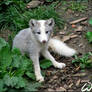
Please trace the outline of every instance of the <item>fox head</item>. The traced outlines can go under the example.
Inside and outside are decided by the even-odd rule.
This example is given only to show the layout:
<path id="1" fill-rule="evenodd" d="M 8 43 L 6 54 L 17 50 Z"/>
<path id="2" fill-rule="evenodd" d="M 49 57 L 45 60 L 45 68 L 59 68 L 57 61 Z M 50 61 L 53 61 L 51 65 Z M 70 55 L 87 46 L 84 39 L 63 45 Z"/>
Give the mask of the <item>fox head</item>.
<path id="1" fill-rule="evenodd" d="M 45 43 L 49 41 L 51 34 L 53 30 L 54 24 L 54 20 L 55 19 L 51 18 L 47 20 L 39 20 L 31 19 L 29 22 L 30 28 L 32 29 L 32 33 L 33 33 L 38 42 L 43 43 Z"/>

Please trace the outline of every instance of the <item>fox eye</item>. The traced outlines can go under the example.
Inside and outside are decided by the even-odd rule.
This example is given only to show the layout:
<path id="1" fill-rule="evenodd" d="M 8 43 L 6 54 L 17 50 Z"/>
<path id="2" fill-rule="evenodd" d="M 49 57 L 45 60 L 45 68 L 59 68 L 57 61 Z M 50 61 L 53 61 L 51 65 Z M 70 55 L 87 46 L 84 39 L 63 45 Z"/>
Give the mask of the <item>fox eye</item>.
<path id="1" fill-rule="evenodd" d="M 50 31 L 46 31 L 46 34 L 50 33 L 48 32 Z"/>
<path id="2" fill-rule="evenodd" d="M 41 34 L 41 32 L 37 32 L 37 34 Z"/>

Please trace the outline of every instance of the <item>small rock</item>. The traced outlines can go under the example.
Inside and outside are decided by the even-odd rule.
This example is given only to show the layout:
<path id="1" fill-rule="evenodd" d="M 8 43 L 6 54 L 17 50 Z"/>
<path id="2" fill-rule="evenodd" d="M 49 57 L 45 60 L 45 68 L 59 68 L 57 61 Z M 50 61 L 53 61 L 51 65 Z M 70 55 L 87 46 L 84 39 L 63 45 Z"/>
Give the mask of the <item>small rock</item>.
<path id="1" fill-rule="evenodd" d="M 34 8 L 38 6 L 38 5 L 42 3 L 38 0 L 34 0 L 30 2 L 29 2 L 26 7 L 29 8 Z"/>

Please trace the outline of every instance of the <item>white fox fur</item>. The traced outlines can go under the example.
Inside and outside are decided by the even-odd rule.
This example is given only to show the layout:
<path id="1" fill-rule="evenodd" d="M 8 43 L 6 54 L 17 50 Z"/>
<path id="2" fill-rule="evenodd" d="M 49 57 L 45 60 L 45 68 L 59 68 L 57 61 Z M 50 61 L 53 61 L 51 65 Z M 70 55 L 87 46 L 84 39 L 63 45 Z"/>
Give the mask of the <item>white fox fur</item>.
<path id="1" fill-rule="evenodd" d="M 62 55 L 68 57 L 72 56 L 77 52 L 75 50 L 69 47 L 64 43 L 57 39 L 53 38 L 51 40 L 50 38 L 49 44 L 48 44 L 50 48 L 52 48 L 53 51 L 60 55 Z"/>
<path id="2" fill-rule="evenodd" d="M 41 53 L 45 58 L 46 58 L 50 60 L 51 60 L 52 64 L 56 67 L 61 69 L 62 68 L 66 66 L 64 63 L 58 63 L 54 58 L 49 52 L 48 50 L 48 46 L 50 46 L 54 52 L 56 52 L 61 55 L 68 56 L 68 57 L 73 55 L 77 52 L 75 50 L 69 47 L 64 43 L 56 39 L 52 38 L 51 39 L 51 34 L 53 30 L 54 25 L 54 21 L 52 18 L 48 20 L 33 20 L 35 19 L 30 20 L 29 24 L 30 26 L 30 28 L 24 29 L 19 32 L 15 37 L 13 41 L 13 48 L 15 47 L 20 49 L 20 50 L 22 54 L 26 53 L 29 54 L 30 57 L 33 62 L 36 78 L 36 80 L 40 82 L 44 81 L 44 77 L 41 74 L 41 72 L 39 62 L 39 57 Z"/>

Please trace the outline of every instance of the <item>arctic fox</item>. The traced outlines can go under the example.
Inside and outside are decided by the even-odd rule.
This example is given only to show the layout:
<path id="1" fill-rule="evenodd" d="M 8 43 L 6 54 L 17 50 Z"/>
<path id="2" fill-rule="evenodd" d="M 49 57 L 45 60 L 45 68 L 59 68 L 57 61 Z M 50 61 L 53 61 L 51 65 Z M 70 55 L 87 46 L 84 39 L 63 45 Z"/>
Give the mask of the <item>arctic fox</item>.
<path id="1" fill-rule="evenodd" d="M 50 53 L 48 50 L 48 47 L 51 47 L 52 49 L 53 50 L 60 55 L 63 55 L 68 57 L 73 56 L 76 52 L 75 50 L 69 47 L 64 43 L 59 40 L 55 39 L 56 38 L 51 38 L 51 33 L 52 35 L 54 25 L 55 23 L 53 18 L 51 18 L 47 20 L 38 20 L 32 19 L 29 21 L 29 25 L 30 27 L 26 29 L 21 30 L 15 37 L 13 41 L 13 47 L 19 48 L 22 54 L 27 53 L 32 61 L 33 61 L 34 68 L 36 79 L 36 80 L 40 82 L 44 81 L 44 77 L 41 74 L 41 72 L 39 62 L 39 57 L 41 53 L 45 58 L 46 58 L 50 60 L 54 66 L 54 67 L 62 69 L 62 68 L 66 66 L 64 63 L 58 63 Z"/>

